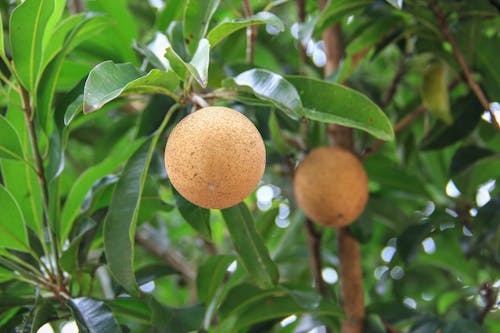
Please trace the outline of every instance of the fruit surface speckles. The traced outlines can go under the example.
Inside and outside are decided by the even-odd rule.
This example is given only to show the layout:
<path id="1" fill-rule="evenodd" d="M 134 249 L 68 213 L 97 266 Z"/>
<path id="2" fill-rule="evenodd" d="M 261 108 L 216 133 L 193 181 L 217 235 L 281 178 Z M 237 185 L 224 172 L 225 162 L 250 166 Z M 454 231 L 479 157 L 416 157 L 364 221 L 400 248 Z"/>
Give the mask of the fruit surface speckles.
<path id="1" fill-rule="evenodd" d="M 239 112 L 225 107 L 207 107 L 193 113 L 182 120 L 173 130 L 168 140 L 165 150 L 165 166 L 171 182 L 177 191 L 188 200 L 197 205 L 206 208 L 221 209 L 236 205 L 244 199 L 255 189 L 263 175 L 265 167 L 265 147 L 261 135 L 251 121 Z"/>
<path id="2" fill-rule="evenodd" d="M 368 178 L 364 169 L 358 158 L 350 152 L 338 147 L 322 147 L 314 150 L 308 154 L 298 167 L 294 179 L 294 189 L 296 200 L 298 205 L 310 219 L 319 224 L 331 227 L 342 227 L 350 224 L 360 216 L 366 205 L 368 198 Z"/>

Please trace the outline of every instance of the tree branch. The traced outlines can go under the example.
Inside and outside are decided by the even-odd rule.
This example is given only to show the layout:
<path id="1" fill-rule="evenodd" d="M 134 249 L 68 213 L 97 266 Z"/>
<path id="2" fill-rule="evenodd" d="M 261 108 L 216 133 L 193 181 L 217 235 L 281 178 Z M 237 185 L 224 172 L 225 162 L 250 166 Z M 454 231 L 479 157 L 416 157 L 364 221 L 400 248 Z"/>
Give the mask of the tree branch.
<path id="1" fill-rule="evenodd" d="M 307 63 L 307 57 L 306 50 L 299 36 L 298 41 L 300 60 L 300 70 L 301 74 L 305 75 L 305 67 Z M 306 16 L 305 5 L 305 0 L 296 0 L 298 21 L 301 25 L 305 20 Z"/>
<path id="2" fill-rule="evenodd" d="M 254 55 L 255 41 L 257 34 L 257 28 L 255 25 L 251 25 L 247 27 L 247 47 L 246 51 L 247 59 L 248 64 L 253 64 L 254 60 Z M 243 3 L 245 14 L 248 17 L 253 15 L 253 11 L 250 0 L 243 0 Z"/>
<path id="3" fill-rule="evenodd" d="M 484 321 L 487 315 L 495 305 L 497 300 L 498 290 L 495 288 L 489 283 L 484 283 L 481 288 L 482 295 L 485 299 L 486 303 L 483 309 L 479 315 L 478 320 L 479 324 L 483 324 Z"/>
<path id="4" fill-rule="evenodd" d="M 383 99 L 382 103 L 383 105 L 387 105 L 391 102 L 395 95 L 399 86 L 399 84 L 403 78 L 405 73 L 404 56 L 403 54 L 403 58 L 401 58 L 398 64 L 397 70 L 389 87 L 386 94 Z"/>
<path id="5" fill-rule="evenodd" d="M 449 29 L 445 16 L 437 1 L 433 0 L 431 2 L 431 7 L 438 21 L 439 27 L 442 33 L 445 38 L 450 44 L 452 48 L 453 53 L 459 64 L 462 70 L 465 77 L 466 81 L 477 98 L 485 110 L 489 112 L 491 116 L 492 123 L 496 126 L 497 130 L 500 130 L 500 125 L 493 112 L 490 107 L 490 103 L 481 88 L 475 80 L 469 67 L 462 53 L 459 48 L 457 43 Z"/>
<path id="6" fill-rule="evenodd" d="M 170 248 L 166 248 L 163 244 L 159 244 L 154 238 L 155 234 L 147 228 L 144 227 L 137 231 L 134 238 L 136 243 L 160 259 L 168 265 L 178 271 L 187 281 L 190 291 L 192 300 L 196 301 L 196 287 L 195 283 L 196 277 L 196 273 L 190 266 L 186 264 L 186 259 L 183 258 L 181 254 Z"/>
<path id="7" fill-rule="evenodd" d="M 315 230 L 313 223 L 310 219 L 306 219 L 305 227 L 307 234 L 308 243 L 310 263 L 315 283 L 315 287 L 317 288 L 321 295 L 326 296 L 328 292 L 328 290 L 324 280 L 322 276 L 321 255 L 321 239 L 322 235 L 321 232 Z"/>

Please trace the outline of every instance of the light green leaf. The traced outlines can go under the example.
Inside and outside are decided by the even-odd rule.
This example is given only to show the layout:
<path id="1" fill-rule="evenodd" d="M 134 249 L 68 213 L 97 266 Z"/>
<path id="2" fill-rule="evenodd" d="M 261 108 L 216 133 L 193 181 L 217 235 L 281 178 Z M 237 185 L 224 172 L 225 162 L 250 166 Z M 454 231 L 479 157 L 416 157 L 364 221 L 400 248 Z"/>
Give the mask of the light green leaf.
<path id="1" fill-rule="evenodd" d="M 236 31 L 251 25 L 260 24 L 266 24 L 271 26 L 282 32 L 284 29 L 284 25 L 282 21 L 275 15 L 269 12 L 261 12 L 249 17 L 237 19 L 229 22 L 224 22 L 214 28 L 208 33 L 207 38 L 209 41 L 212 48 L 226 37 Z"/>
<path id="2" fill-rule="evenodd" d="M 0 159 L 6 159 L 23 160 L 23 154 L 22 145 L 18 133 L 6 118 L 0 115 Z"/>
<path id="3" fill-rule="evenodd" d="M 110 310 L 103 302 L 86 297 L 81 297 L 69 301 L 68 305 L 72 313 L 81 332 L 92 333 L 100 333 L 104 332 L 109 333 L 121 333 L 122 331 L 112 312 Z"/>
<path id="4" fill-rule="evenodd" d="M 436 61 L 428 64 L 423 75 L 421 87 L 421 95 L 423 100 L 429 111 L 444 122 L 445 124 L 450 125 L 453 123 L 453 117 L 450 110 L 450 101 L 448 87 L 448 67 L 443 61 Z"/>
<path id="5" fill-rule="evenodd" d="M 184 39 L 186 47 L 190 54 L 194 54 L 199 47 L 198 44 L 201 39 L 205 37 L 211 18 L 219 4 L 220 0 L 186 0 L 185 4 L 184 17 L 183 23 Z"/>
<path id="6" fill-rule="evenodd" d="M 304 104 L 304 112 L 306 117 L 315 120 L 328 123 L 334 123 L 363 130 L 383 140 L 394 140 L 394 133 L 391 123 L 382 110 L 366 96 L 352 89 L 336 84 L 314 79 L 298 76 L 286 76 L 287 80 L 293 84 L 297 89 Z"/>
<path id="7" fill-rule="evenodd" d="M 1 14 L 0 16 L 0 54 L 3 56 L 5 56 L 5 48 L 4 41 L 3 20 Z"/>
<path id="8" fill-rule="evenodd" d="M 84 104 L 83 109 L 85 113 L 90 113 L 97 110 L 107 103 L 118 97 L 130 94 L 161 93 L 160 94 L 172 95 L 173 90 L 177 87 L 178 83 L 174 73 L 170 71 L 165 72 L 155 69 L 152 70 L 145 76 L 130 63 L 116 64 L 111 61 L 105 61 L 95 67 L 90 73 L 85 84 L 84 93 Z"/>
<path id="9" fill-rule="evenodd" d="M 15 199 L 6 188 L 0 185 L 0 209 L 2 213 L 0 217 L 0 247 L 24 251 L 29 251 L 29 245 L 24 218 L 21 212 L 20 208 Z"/>
<path id="10" fill-rule="evenodd" d="M 60 239 L 62 243 L 67 239 L 76 218 L 79 214 L 86 195 L 97 180 L 111 173 L 129 158 L 144 141 L 144 139 L 135 141 L 130 145 L 130 137 L 126 137 L 120 141 L 112 151 L 109 157 L 100 163 L 86 170 L 74 183 L 68 195 L 61 213 Z"/>
<path id="11" fill-rule="evenodd" d="M 262 69 L 251 69 L 240 74 L 234 78 L 225 79 L 224 85 L 230 88 L 236 86 L 244 92 L 250 92 L 260 99 L 269 102 L 284 112 L 293 119 L 297 119 L 304 114 L 302 102 L 297 91 L 293 85 L 281 76 L 270 71 Z"/>
<path id="12" fill-rule="evenodd" d="M 43 39 L 46 31 L 46 27 L 54 9 L 54 0 L 26 0 L 13 11 L 10 22 L 10 40 L 11 48 L 15 69 L 23 85 L 30 92 L 34 91 L 40 75 L 40 66 L 42 62 L 43 46 Z"/>
<path id="13" fill-rule="evenodd" d="M 225 221 L 235 249 L 238 254 L 240 262 L 257 285 L 264 288 L 268 288 L 276 285 L 278 280 L 278 271 L 276 265 L 271 259 L 268 251 L 261 237 L 256 230 L 253 218 L 248 208 L 243 202 L 235 206 L 221 210 L 221 212 Z"/>
<path id="14" fill-rule="evenodd" d="M 16 275 L 12 272 L 1 267 L 0 268 L 0 283 L 2 283 L 16 278 Z"/>
<path id="15" fill-rule="evenodd" d="M 50 61 L 43 67 L 42 82 L 45 84 L 39 85 L 37 93 L 37 117 L 43 129 L 48 132 L 48 127 L 50 123 L 50 119 L 53 114 L 53 105 L 54 96 L 66 56 L 70 51 L 98 31 L 104 27 L 105 22 L 102 16 L 90 15 L 82 15 L 74 16 L 79 19 L 69 21 L 70 17 L 67 21 L 63 21 L 64 25 L 57 30 L 47 52 L 54 52 L 50 55 L 44 54 L 44 60 Z"/>
<path id="16" fill-rule="evenodd" d="M 170 65 L 173 70 L 181 80 L 186 81 L 189 74 L 193 76 L 198 83 L 203 87 L 206 87 L 208 76 L 209 55 L 210 47 L 208 40 L 202 39 L 190 63 L 186 63 L 173 49 L 170 45 L 167 47 L 165 55 L 168 60 Z"/>

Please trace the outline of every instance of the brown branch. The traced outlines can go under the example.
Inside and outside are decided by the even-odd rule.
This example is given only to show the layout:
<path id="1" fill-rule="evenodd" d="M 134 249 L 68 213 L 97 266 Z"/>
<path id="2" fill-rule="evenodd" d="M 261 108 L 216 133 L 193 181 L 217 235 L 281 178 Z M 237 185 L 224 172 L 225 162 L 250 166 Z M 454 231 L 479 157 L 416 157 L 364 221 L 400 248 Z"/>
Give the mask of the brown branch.
<path id="1" fill-rule="evenodd" d="M 247 27 L 247 48 L 246 50 L 247 62 L 252 65 L 254 61 L 254 56 L 255 42 L 257 35 L 257 28 L 255 25 L 251 25 Z M 243 0 L 243 3 L 245 14 L 248 17 L 253 15 L 253 11 L 250 0 Z"/>
<path id="2" fill-rule="evenodd" d="M 84 10 L 81 0 L 72 0 L 70 4 L 70 9 L 72 14 L 77 14 L 83 12 Z"/>
<path id="3" fill-rule="evenodd" d="M 408 114 L 399 121 L 394 127 L 394 133 L 397 134 L 401 132 L 405 128 L 411 124 L 422 114 L 423 114 L 426 109 L 425 104 L 421 104 L 412 112 Z M 383 145 L 387 142 L 379 139 L 375 141 L 375 142 L 365 149 L 361 155 L 362 160 L 376 151 Z"/>
<path id="4" fill-rule="evenodd" d="M 445 16 L 437 1 L 433 0 L 431 2 L 431 7 L 438 21 L 439 27 L 443 35 L 450 44 L 452 48 L 453 53 L 459 64 L 465 76 L 466 81 L 470 87 L 485 110 L 487 110 L 490 114 L 492 119 L 492 123 L 496 126 L 497 130 L 500 130 L 500 125 L 493 112 L 490 107 L 490 103 L 481 88 L 475 80 L 469 67 L 461 51 L 460 50 L 456 41 L 449 29 Z"/>
<path id="5" fill-rule="evenodd" d="M 302 43 L 302 41 L 299 34 L 298 42 L 300 59 L 300 71 L 302 75 L 305 75 L 306 71 L 305 72 L 305 67 L 307 63 L 307 58 L 306 49 Z M 306 16 L 305 5 L 305 0 L 297 0 L 296 3 L 297 7 L 297 11 L 298 21 L 301 25 L 305 20 Z"/>
<path id="6" fill-rule="evenodd" d="M 312 272 L 315 283 L 315 287 L 317 288 L 321 295 L 326 296 L 328 292 L 328 290 L 324 280 L 322 276 L 321 255 L 321 241 L 322 233 L 314 229 L 313 223 L 310 219 L 306 219 L 305 227 L 307 235 L 309 251 L 309 255 Z"/>
<path id="7" fill-rule="evenodd" d="M 346 317 L 342 322 L 342 333 L 363 333 L 363 323 L 365 315 L 364 300 L 360 247 L 357 241 L 350 233 L 347 226 L 339 229 L 337 234 L 340 269 L 340 280 L 341 298 L 342 304 Z"/>
<path id="8" fill-rule="evenodd" d="M 193 302 L 196 300 L 196 287 L 195 283 L 196 277 L 196 273 L 190 266 L 186 264 L 186 260 L 178 253 L 172 249 L 166 247 L 154 240 L 154 233 L 146 228 L 144 227 L 137 231 L 134 238 L 136 243 L 160 259 L 168 265 L 178 271 L 186 280 L 188 284 Z"/>
<path id="9" fill-rule="evenodd" d="M 390 324 L 389 323 L 384 321 L 384 326 L 388 333 L 402 333 L 402 332 L 396 329 Z"/>
<path id="10" fill-rule="evenodd" d="M 494 307 L 496 303 L 498 292 L 499 291 L 495 288 L 489 283 L 484 283 L 481 288 L 482 294 L 485 299 L 486 303 L 478 318 L 478 323 L 482 325 L 487 315 Z"/>

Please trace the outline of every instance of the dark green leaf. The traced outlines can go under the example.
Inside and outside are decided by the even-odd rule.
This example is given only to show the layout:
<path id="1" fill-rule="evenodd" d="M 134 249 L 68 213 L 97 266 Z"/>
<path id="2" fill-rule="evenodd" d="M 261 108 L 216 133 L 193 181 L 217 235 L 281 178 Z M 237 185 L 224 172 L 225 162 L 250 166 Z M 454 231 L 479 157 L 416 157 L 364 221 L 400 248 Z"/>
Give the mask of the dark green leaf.
<path id="1" fill-rule="evenodd" d="M 477 162 L 482 159 L 493 155 L 495 153 L 493 151 L 476 146 L 466 146 L 458 149 L 453 156 L 452 161 L 450 167 L 450 177 L 453 177 L 464 171 Z"/>
<path id="2" fill-rule="evenodd" d="M 391 123 L 382 110 L 366 96 L 356 91 L 341 85 L 319 80 L 298 76 L 287 76 L 287 79 L 296 87 L 304 106 L 304 115 L 308 118 L 319 121 L 338 124 L 363 130 L 383 140 L 394 140 L 394 134 Z"/>
<path id="3" fill-rule="evenodd" d="M 187 48 L 190 54 L 194 54 L 197 49 L 199 48 L 198 43 L 206 34 L 211 18 L 219 4 L 220 0 L 185 0 L 184 19 L 183 21 L 184 25 L 183 29 L 184 33 L 184 40 Z"/>
<path id="4" fill-rule="evenodd" d="M 430 223 L 425 223 L 423 224 L 411 225 L 398 237 L 397 244 L 397 252 L 403 260 L 407 263 L 413 260 L 421 246 L 422 241 L 429 235 L 433 228 Z"/>
<path id="5" fill-rule="evenodd" d="M 198 330 L 201 326 L 205 311 L 205 305 L 199 304 L 190 307 L 180 308 L 173 308 L 162 304 L 152 297 L 150 297 L 149 304 L 152 311 L 151 321 L 154 327 L 161 330 L 172 333 L 185 333 Z"/>
<path id="6" fill-rule="evenodd" d="M 256 284 L 264 288 L 268 288 L 276 285 L 278 278 L 278 271 L 276 266 L 269 256 L 269 253 L 261 237 L 256 231 L 252 215 L 247 207 L 243 202 L 235 206 L 221 210 L 233 243 L 234 248 L 238 254 L 240 262 Z"/>
<path id="7" fill-rule="evenodd" d="M 196 284 L 199 301 L 209 304 L 215 296 L 218 290 L 221 286 L 226 275 L 228 266 L 236 259 L 232 256 L 219 255 L 210 257 L 206 262 L 199 267 L 196 280 Z"/>
<path id="8" fill-rule="evenodd" d="M 16 278 L 16 274 L 8 270 L 1 267 L 0 268 L 0 283 L 2 283 Z"/>
<path id="9" fill-rule="evenodd" d="M 487 332 L 482 326 L 475 322 L 471 320 L 460 319 L 460 320 L 455 321 L 447 324 L 442 328 L 441 332 L 444 333 L 485 333 Z"/>
<path id="10" fill-rule="evenodd" d="M 301 100 L 297 91 L 293 85 L 281 76 L 267 70 L 261 69 L 252 69 L 242 73 L 235 77 L 225 80 L 224 85 L 231 88 L 236 85 L 245 92 L 253 93 L 256 97 L 272 104 L 294 119 L 298 119 L 304 112 Z"/>
<path id="11" fill-rule="evenodd" d="M 421 149 L 426 150 L 440 149 L 448 146 L 468 136 L 474 129 L 480 120 L 483 112 L 483 108 L 474 95 L 471 95 L 457 99 L 453 104 L 451 109 L 453 110 L 454 119 L 453 123 L 449 126 L 439 120 L 434 127 L 430 131 L 429 135 L 422 140 L 421 145 Z"/>
<path id="12" fill-rule="evenodd" d="M 109 309 L 102 301 L 98 301 L 87 297 L 81 297 L 69 301 L 68 304 L 79 328 L 82 333 L 100 333 L 104 332 L 109 333 L 121 333 L 122 331 L 113 314 Z"/>
<path id="13" fill-rule="evenodd" d="M 130 293 L 134 295 L 138 295 L 138 288 L 135 278 L 133 265 L 134 251 L 133 247 L 136 224 L 139 211 L 140 201 L 154 146 L 152 140 L 148 140 L 135 152 L 127 163 L 119 180 L 114 191 L 108 214 L 105 221 L 104 230 L 104 244 L 108 265 L 115 279 Z"/>
<path id="14" fill-rule="evenodd" d="M 15 129 L 6 118 L 0 115 L 0 159 L 5 159 L 24 160 L 22 146 L 18 133 Z"/>
<path id="15" fill-rule="evenodd" d="M 0 247 L 20 250 L 23 251 L 29 250 L 29 244 L 24 219 L 18 204 L 12 195 L 8 191 L 8 190 L 0 184 L 0 209 L 2 212 L 0 219 Z"/>
<path id="16" fill-rule="evenodd" d="M 54 0 L 26 0 L 14 10 L 11 16 L 10 27 L 10 40 L 12 55 L 16 71 L 24 87 L 29 91 L 34 91 L 39 79 L 40 64 L 42 63 L 43 47 L 43 41 L 45 34 L 47 24 L 54 10 Z"/>
<path id="17" fill-rule="evenodd" d="M 214 28 L 208 33 L 207 38 L 209 41 L 211 46 L 213 47 L 229 35 L 238 30 L 247 27 L 251 25 L 260 24 L 267 24 L 275 28 L 280 31 L 284 31 L 284 26 L 282 22 L 278 17 L 273 14 L 269 12 L 261 12 L 249 17 L 238 19 L 228 22 L 224 22 Z"/>
<path id="18" fill-rule="evenodd" d="M 154 69 L 144 76 L 133 65 L 128 63 L 122 64 L 116 64 L 111 61 L 106 61 L 96 66 L 91 72 L 85 84 L 84 95 L 84 112 L 89 113 L 97 110 L 107 103 L 120 96 L 131 94 L 158 93 L 171 95 L 173 90 L 177 87 L 178 82 L 173 72 L 165 72 Z"/>
<path id="19" fill-rule="evenodd" d="M 276 150 L 277 151 L 282 154 L 286 154 L 289 150 L 289 147 L 286 142 L 284 138 L 281 130 L 279 126 L 278 120 L 276 115 L 273 111 L 270 116 L 268 124 L 273 145 Z"/>
<path id="20" fill-rule="evenodd" d="M 139 299 L 131 298 L 118 298 L 106 302 L 116 317 L 125 317 L 141 323 L 150 326 L 151 324 L 151 311 L 149 307 L 146 303 Z"/>
<path id="21" fill-rule="evenodd" d="M 66 240 L 73 225 L 74 221 L 80 212 L 86 196 L 89 191 L 97 180 L 109 174 L 128 159 L 145 140 L 137 140 L 131 145 L 128 138 L 125 139 L 120 141 L 113 150 L 109 157 L 100 163 L 86 170 L 75 182 L 71 188 L 61 213 L 60 239 L 62 243 Z"/>
<path id="22" fill-rule="evenodd" d="M 30 333 L 37 333 L 40 327 L 41 327 L 46 323 L 55 318 L 57 318 L 57 314 L 52 304 L 47 301 L 43 300 L 38 302 L 33 310 L 33 317 L 31 323 L 31 328 Z"/>
<path id="23" fill-rule="evenodd" d="M 212 238 L 211 228 L 209 223 L 210 217 L 210 210 L 195 205 L 190 202 L 183 197 L 172 187 L 177 208 L 186 222 L 190 225 L 204 237 L 209 240 Z"/>

